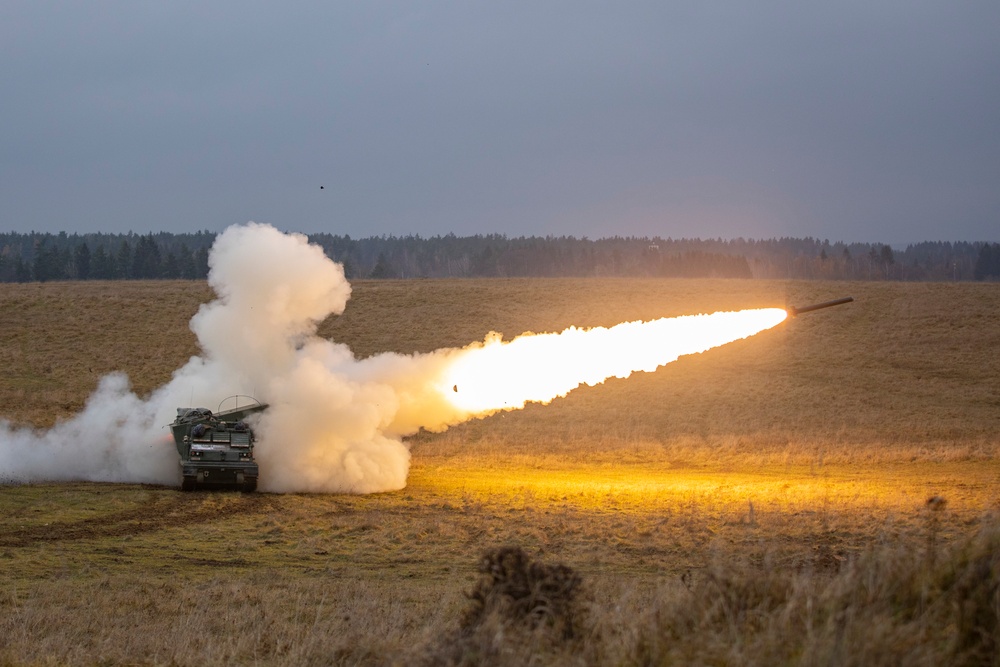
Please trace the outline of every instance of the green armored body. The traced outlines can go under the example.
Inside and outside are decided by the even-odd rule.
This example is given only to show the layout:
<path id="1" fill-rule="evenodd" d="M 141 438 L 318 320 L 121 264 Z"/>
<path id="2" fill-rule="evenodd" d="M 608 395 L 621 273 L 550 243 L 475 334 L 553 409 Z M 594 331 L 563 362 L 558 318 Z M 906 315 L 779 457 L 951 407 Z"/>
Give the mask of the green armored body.
<path id="1" fill-rule="evenodd" d="M 253 455 L 255 437 L 252 428 L 244 420 L 250 415 L 264 410 L 268 406 L 255 401 L 254 405 L 214 413 L 206 408 L 178 408 L 176 420 L 170 425 L 179 455 L 183 478 L 182 489 L 188 491 L 198 488 L 227 488 L 249 492 L 256 491 L 259 470 Z"/>

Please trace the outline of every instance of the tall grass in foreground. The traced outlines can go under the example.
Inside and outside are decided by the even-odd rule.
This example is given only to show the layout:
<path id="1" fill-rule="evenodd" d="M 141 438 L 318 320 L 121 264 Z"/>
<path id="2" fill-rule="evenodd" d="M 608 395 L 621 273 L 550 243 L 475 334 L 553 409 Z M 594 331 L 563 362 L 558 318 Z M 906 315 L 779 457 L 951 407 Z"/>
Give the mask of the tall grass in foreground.
<path id="1" fill-rule="evenodd" d="M 644 590 L 614 578 L 593 582 L 562 565 L 534 560 L 515 548 L 485 554 L 482 581 L 472 591 L 458 589 L 421 600 L 422 615 L 415 617 L 393 590 L 378 582 L 341 582 L 335 595 L 301 587 L 266 587 L 264 581 L 234 583 L 222 575 L 199 586 L 151 585 L 115 593 L 117 583 L 104 579 L 91 590 L 48 597 L 0 600 L 0 664 L 100 664 L 113 663 L 186 665 L 239 664 L 611 665 L 702 664 L 761 665 L 1000 665 L 1000 518 L 988 516 L 977 533 L 948 545 L 937 541 L 933 504 L 928 507 L 923 542 L 879 541 L 857 556 L 825 567 L 785 570 L 775 567 L 766 554 L 762 562 L 748 562 L 725 550 L 706 567 Z M 128 607 L 127 614 L 101 604 Z"/>
<path id="2" fill-rule="evenodd" d="M 765 561 L 761 566 L 718 559 L 703 571 L 659 588 L 646 598 L 610 588 L 602 590 L 588 602 L 576 599 L 575 588 L 557 584 L 568 576 L 551 566 L 528 587 L 511 587 L 511 581 L 530 581 L 539 565 L 531 563 L 501 579 L 490 573 L 476 592 L 476 621 L 450 636 L 450 641 L 430 643 L 427 664 L 560 664 L 905 665 L 1000 665 L 1000 524 L 995 516 L 974 536 L 944 549 L 936 543 L 932 500 L 925 549 L 895 542 L 881 543 L 831 572 L 811 570 L 783 571 Z"/>

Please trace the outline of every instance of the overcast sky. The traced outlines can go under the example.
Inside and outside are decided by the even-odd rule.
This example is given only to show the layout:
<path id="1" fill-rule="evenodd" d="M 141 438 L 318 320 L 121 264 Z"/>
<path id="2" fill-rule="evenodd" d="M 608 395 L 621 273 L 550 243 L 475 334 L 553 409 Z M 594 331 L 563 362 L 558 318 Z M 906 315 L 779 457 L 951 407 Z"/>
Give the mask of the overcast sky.
<path id="1" fill-rule="evenodd" d="M 352 235 L 467 234 L 761 238 L 788 236 L 900 244 L 926 240 L 1000 241 L 1000 3 L 995 0 L 838 0 L 834 2 L 432 2 L 314 2 L 184 1 L 60 2 L 4 0 L 0 3 L 0 231 L 215 231 L 250 219 L 288 230 Z"/>

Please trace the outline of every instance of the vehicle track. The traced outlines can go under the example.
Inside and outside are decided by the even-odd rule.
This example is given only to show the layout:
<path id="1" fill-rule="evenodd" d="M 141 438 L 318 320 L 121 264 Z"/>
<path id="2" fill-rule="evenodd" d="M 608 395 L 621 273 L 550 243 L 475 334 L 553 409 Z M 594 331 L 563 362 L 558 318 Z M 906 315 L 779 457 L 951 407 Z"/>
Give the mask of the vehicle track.
<path id="1" fill-rule="evenodd" d="M 181 525 L 191 525 L 223 519 L 237 513 L 241 515 L 265 513 L 275 507 L 275 498 L 262 494 L 222 494 L 207 492 L 183 492 L 178 491 L 130 509 L 72 522 L 53 522 L 48 524 L 19 527 L 9 526 L 0 536 L 0 547 L 25 547 L 33 544 L 105 538 L 153 532 Z"/>

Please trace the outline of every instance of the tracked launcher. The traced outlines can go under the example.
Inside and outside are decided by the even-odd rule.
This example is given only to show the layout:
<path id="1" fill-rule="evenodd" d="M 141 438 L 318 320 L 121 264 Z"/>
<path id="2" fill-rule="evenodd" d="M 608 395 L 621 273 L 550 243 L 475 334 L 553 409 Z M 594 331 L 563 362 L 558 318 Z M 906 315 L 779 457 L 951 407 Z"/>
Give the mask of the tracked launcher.
<path id="1" fill-rule="evenodd" d="M 250 416 L 264 411 L 268 406 L 254 400 L 252 405 L 214 412 L 206 408 L 177 408 L 177 416 L 170 426 L 179 455 L 183 479 L 182 489 L 189 492 L 198 489 L 227 489 L 252 492 L 257 488 L 259 469 L 254 457 L 255 436 L 252 427 L 246 420 Z"/>

